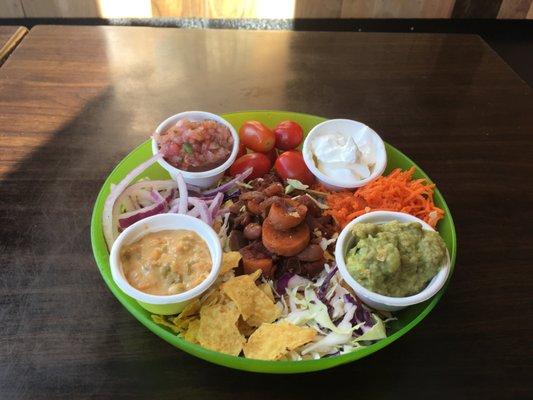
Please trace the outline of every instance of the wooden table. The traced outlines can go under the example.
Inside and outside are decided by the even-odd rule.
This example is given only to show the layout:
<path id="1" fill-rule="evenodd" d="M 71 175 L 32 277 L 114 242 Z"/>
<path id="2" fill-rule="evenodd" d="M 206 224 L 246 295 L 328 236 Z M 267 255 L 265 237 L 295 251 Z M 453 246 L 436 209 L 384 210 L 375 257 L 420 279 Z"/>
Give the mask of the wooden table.
<path id="1" fill-rule="evenodd" d="M 6 58 L 7 58 L 20 42 L 27 33 L 28 29 L 24 27 L 20 26 L 0 26 L 0 66 Z"/>
<path id="2" fill-rule="evenodd" d="M 515 398 L 531 396 L 531 329 L 533 185 L 533 109 L 532 90 L 476 35 L 257 32 L 109 27 L 34 27 L 17 51 L 0 70 L 0 392 L 3 398 L 72 398 L 105 397 L 198 398 L 308 398 L 322 389 L 349 398 Z M 412 157 L 439 185 L 453 213 L 458 233 L 459 250 L 455 273 L 444 299 L 425 321 L 398 342 L 368 358 L 333 370 L 296 377 L 249 374 L 212 365 L 177 350 L 150 333 L 122 308 L 103 283 L 91 254 L 89 220 L 96 193 L 115 164 L 153 131 L 157 123 L 169 115 L 187 109 L 201 109 L 218 113 L 249 109 L 277 109 L 361 120 L 374 128 L 383 138 Z"/>

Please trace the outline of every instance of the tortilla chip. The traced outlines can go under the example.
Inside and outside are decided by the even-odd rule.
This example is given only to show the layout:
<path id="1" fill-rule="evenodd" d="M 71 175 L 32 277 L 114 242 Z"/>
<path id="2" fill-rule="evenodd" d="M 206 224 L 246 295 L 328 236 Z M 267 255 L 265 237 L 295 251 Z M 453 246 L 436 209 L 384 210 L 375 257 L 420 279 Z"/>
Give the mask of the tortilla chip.
<path id="1" fill-rule="evenodd" d="M 241 255 L 238 251 L 233 251 L 229 252 L 223 253 L 221 265 L 219 274 L 223 274 L 237 267 L 242 256 Z"/>
<path id="2" fill-rule="evenodd" d="M 201 307 L 209 306 L 221 303 L 223 299 L 224 295 L 220 292 L 220 288 L 215 288 L 217 289 L 212 289 L 207 292 L 203 295 L 201 299 L 200 298 Z"/>
<path id="3" fill-rule="evenodd" d="M 267 283 L 266 282 L 259 285 L 258 288 L 266 294 L 268 298 L 272 300 L 272 302 L 276 302 L 275 301 L 271 286 Z"/>
<path id="4" fill-rule="evenodd" d="M 261 276 L 262 272 L 262 270 L 261 269 L 257 269 L 251 274 L 249 274 L 249 277 L 254 281 L 255 281 Z"/>
<path id="5" fill-rule="evenodd" d="M 168 322 L 165 318 L 159 315 L 151 315 L 152 320 L 156 323 L 160 325 L 162 325 L 171 329 L 176 333 L 180 333 L 181 329 L 172 323 Z"/>
<path id="6" fill-rule="evenodd" d="M 279 360 L 291 351 L 313 340 L 317 333 L 313 328 L 301 327 L 285 322 L 281 322 L 276 324 L 263 324 L 249 337 L 248 341 L 244 347 L 244 357 L 264 360 Z"/>
<path id="7" fill-rule="evenodd" d="M 181 330 L 183 325 L 188 325 L 187 319 L 198 314 L 200 310 L 201 305 L 199 299 L 195 299 L 188 303 L 179 315 L 172 319 L 173 324 Z"/>
<path id="8" fill-rule="evenodd" d="M 199 319 L 195 319 L 189 322 L 188 328 L 182 336 L 184 339 L 192 343 L 198 344 L 199 343 L 197 339 L 198 331 L 199 331 L 200 321 Z"/>
<path id="9" fill-rule="evenodd" d="M 187 304 L 182 311 L 179 316 L 183 318 L 198 314 L 200 310 L 201 306 L 200 302 L 198 298 L 196 298 Z"/>
<path id="10" fill-rule="evenodd" d="M 210 306 L 203 306 L 200 312 L 200 322 L 197 334 L 197 339 L 201 346 L 216 351 L 236 356 L 239 355 L 246 340 L 239 331 L 236 325 L 239 315 L 238 307 L 232 302 L 228 302 L 225 304 L 217 304 Z"/>
<path id="11" fill-rule="evenodd" d="M 256 330 L 256 328 L 249 325 L 241 316 L 238 320 L 237 325 L 238 328 L 240 332 L 243 336 L 248 337 Z"/>
<path id="12" fill-rule="evenodd" d="M 274 303 L 262 290 L 257 287 L 253 279 L 253 275 L 243 275 L 230 279 L 222 285 L 222 290 L 237 306 L 245 321 L 252 326 L 259 326 L 265 322 L 272 322 L 278 318 L 281 312 L 279 308 Z"/>
<path id="13" fill-rule="evenodd" d="M 180 319 L 174 318 L 173 322 L 176 328 L 182 333 L 188 329 L 189 327 L 190 322 L 198 318 L 198 316 L 196 315 L 184 319 Z"/>

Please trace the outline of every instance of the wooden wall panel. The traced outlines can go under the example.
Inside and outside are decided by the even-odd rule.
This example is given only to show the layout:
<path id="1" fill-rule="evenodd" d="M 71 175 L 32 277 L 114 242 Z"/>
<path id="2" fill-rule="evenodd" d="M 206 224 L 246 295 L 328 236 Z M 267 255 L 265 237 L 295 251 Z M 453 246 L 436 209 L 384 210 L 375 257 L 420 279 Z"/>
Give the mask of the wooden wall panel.
<path id="1" fill-rule="evenodd" d="M 230 0 L 207 0 L 205 5 L 207 18 L 288 18 L 285 16 L 280 16 L 275 13 L 279 8 L 286 9 L 286 4 L 292 3 L 291 1 L 287 2 L 282 0 L 242 0 L 238 1 Z M 264 15 L 266 11 L 268 15 Z"/>
<path id="2" fill-rule="evenodd" d="M 516 19 L 533 18 L 533 0 L 0 0 L 0 18 L 34 17 L 91 18 L 95 17 L 108 18 L 145 18 L 156 17 L 228 19 L 255 18 L 268 19 L 315 18 L 485 18 Z"/>
<path id="3" fill-rule="evenodd" d="M 152 17 L 152 5 L 150 0 L 92 0 L 96 2 L 98 7 L 100 17 L 105 18 L 148 18 Z M 84 1 L 82 0 L 75 0 L 78 1 Z M 92 1 L 90 0 L 84 0 L 87 1 Z"/>
<path id="4" fill-rule="evenodd" d="M 0 0 L 0 18 L 20 18 L 24 17 L 24 13 L 21 2 L 20 0 Z"/>
<path id="5" fill-rule="evenodd" d="M 190 18 L 199 15 L 203 15 L 204 11 L 204 1 L 186 0 L 179 1 L 171 0 L 152 0 L 151 3 L 152 16 L 157 17 L 175 17 Z"/>
<path id="6" fill-rule="evenodd" d="M 340 18 L 344 1 L 345 0 L 331 0 L 327 1 L 321 0 L 296 0 L 294 7 L 294 18 Z"/>
<path id="7" fill-rule="evenodd" d="M 456 0 L 415 0 L 411 1 L 395 0 L 343 0 L 341 18 L 449 18 L 451 14 Z"/>
<path id="8" fill-rule="evenodd" d="M 97 0 L 21 0 L 22 5 L 26 17 L 53 17 L 75 17 L 86 18 L 99 17 L 100 14 Z"/>
<path id="9" fill-rule="evenodd" d="M 152 16 L 157 17 L 205 18 L 270 18 L 285 19 L 294 17 L 295 3 L 296 0 L 184 0 L 180 1 L 166 0 L 151 0 L 152 10 Z M 324 3 L 324 0 L 311 0 L 312 3 Z M 329 6 L 323 6 L 322 9 L 328 9 Z M 340 3 L 343 0 L 333 0 Z"/>
<path id="10" fill-rule="evenodd" d="M 532 0 L 503 0 L 498 13 L 497 18 L 500 19 L 524 19 L 527 15 L 530 7 L 532 3 Z"/>

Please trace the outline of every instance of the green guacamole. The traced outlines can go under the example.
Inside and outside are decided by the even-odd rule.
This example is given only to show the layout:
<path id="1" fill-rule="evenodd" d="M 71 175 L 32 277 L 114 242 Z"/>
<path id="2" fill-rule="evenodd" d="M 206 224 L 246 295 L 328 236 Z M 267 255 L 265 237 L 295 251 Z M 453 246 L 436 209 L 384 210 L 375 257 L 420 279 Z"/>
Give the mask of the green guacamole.
<path id="1" fill-rule="evenodd" d="M 395 297 L 403 297 L 416 294 L 423 290 L 431 279 L 437 274 L 440 268 L 444 264 L 446 256 L 446 246 L 443 240 L 437 232 L 423 230 L 419 223 L 401 223 L 397 221 L 393 221 L 383 224 L 361 223 L 354 225 L 352 232 L 355 238 L 355 246 L 348 251 L 346 258 L 346 265 L 351 276 L 367 289 L 383 295 Z"/>

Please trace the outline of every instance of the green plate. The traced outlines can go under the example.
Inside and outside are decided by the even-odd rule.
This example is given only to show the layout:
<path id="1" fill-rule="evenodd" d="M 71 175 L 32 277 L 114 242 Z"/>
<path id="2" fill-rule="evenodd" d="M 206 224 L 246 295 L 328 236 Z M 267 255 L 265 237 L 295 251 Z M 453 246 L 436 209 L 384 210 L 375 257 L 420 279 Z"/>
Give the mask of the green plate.
<path id="1" fill-rule="evenodd" d="M 101 219 L 105 200 L 109 192 L 111 183 L 117 183 L 126 176 L 128 172 L 151 156 L 150 140 L 148 140 L 135 149 L 120 162 L 105 181 L 96 200 L 91 220 L 91 237 L 94 256 L 99 269 L 105 282 L 114 295 L 133 316 L 154 333 L 172 345 L 192 355 L 219 365 L 242 370 L 267 373 L 297 373 L 321 370 L 357 360 L 375 352 L 390 344 L 405 334 L 421 321 L 435 306 L 443 294 L 446 286 L 430 300 L 395 313 L 398 320 L 390 324 L 388 337 L 370 346 L 348 354 L 318 360 L 296 361 L 261 361 L 226 355 L 206 349 L 177 337 L 173 332 L 152 322 L 150 314 L 146 311 L 134 300 L 123 293 L 113 281 L 110 270 L 109 256 L 103 235 Z M 307 134 L 313 126 L 327 119 L 321 117 L 289 112 L 267 111 L 249 111 L 221 115 L 237 128 L 246 120 L 258 120 L 271 127 L 283 120 L 292 120 L 298 122 Z M 451 257 L 451 271 L 448 281 L 451 277 L 456 259 L 456 234 L 451 214 L 440 192 L 435 190 L 435 204 L 445 210 L 445 218 L 439 222 L 438 230 L 448 246 Z M 430 179 L 410 158 L 386 143 L 388 162 L 386 173 L 395 168 L 407 169 L 414 165 L 417 169 L 414 177 Z M 168 173 L 156 163 L 140 176 L 155 179 L 169 179 Z"/>

